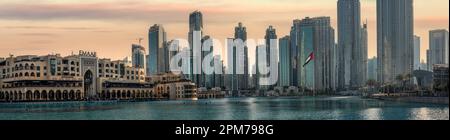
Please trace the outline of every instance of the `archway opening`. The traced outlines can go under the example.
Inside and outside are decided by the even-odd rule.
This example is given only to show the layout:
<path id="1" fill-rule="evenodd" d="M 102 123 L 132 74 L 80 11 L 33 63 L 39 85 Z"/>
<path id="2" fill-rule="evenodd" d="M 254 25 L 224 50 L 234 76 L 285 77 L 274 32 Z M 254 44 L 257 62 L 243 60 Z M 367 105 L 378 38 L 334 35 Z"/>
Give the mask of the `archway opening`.
<path id="1" fill-rule="evenodd" d="M 87 70 L 84 75 L 84 92 L 86 96 L 94 95 L 94 90 L 93 86 L 94 82 L 93 79 L 94 81 L 93 73 L 89 70 Z"/>

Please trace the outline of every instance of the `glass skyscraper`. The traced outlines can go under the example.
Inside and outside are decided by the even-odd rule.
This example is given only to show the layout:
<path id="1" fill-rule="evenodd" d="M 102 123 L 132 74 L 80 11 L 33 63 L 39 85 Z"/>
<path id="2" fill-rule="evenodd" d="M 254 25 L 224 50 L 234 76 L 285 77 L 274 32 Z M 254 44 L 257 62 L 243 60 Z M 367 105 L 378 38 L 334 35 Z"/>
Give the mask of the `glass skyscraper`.
<path id="1" fill-rule="evenodd" d="M 300 21 L 300 48 L 298 62 L 300 63 L 298 72 L 300 76 L 300 83 L 301 87 L 307 90 L 318 91 L 327 91 L 334 90 L 336 87 L 335 78 L 336 80 L 335 70 L 336 62 L 335 58 L 336 53 L 334 39 L 334 29 L 330 26 L 330 17 L 320 17 L 310 18 L 308 17 Z"/>
<path id="2" fill-rule="evenodd" d="M 368 80 L 373 80 L 377 81 L 377 59 L 378 58 L 374 57 L 370 59 L 368 59 L 367 68 L 368 68 L 367 77 Z"/>
<path id="3" fill-rule="evenodd" d="M 290 81 L 290 86 L 300 86 L 299 82 L 300 80 L 298 73 L 298 68 L 301 62 L 298 62 L 298 56 L 301 50 L 299 48 L 301 47 L 299 46 L 300 42 L 299 38 L 300 36 L 300 22 L 302 21 L 297 19 L 293 21 L 293 24 L 290 31 L 290 56 L 289 54 L 290 59 L 291 67 L 289 71 L 291 80 Z"/>
<path id="4" fill-rule="evenodd" d="M 140 45 L 134 44 L 132 44 L 132 66 L 135 68 L 145 68 L 145 61 L 146 63 L 145 58 L 145 48 Z"/>
<path id="5" fill-rule="evenodd" d="M 279 78 L 278 85 L 282 87 L 287 87 L 291 86 L 292 74 L 290 73 L 292 68 L 291 63 L 290 52 L 291 54 L 290 47 L 290 36 L 286 36 L 284 37 L 279 39 Z"/>
<path id="6" fill-rule="evenodd" d="M 203 14 L 199 11 L 195 11 L 189 14 L 189 30 L 188 37 L 190 52 L 189 67 L 188 71 L 190 71 L 186 75 L 188 78 L 198 85 L 202 84 L 201 83 L 200 78 L 201 80 L 201 74 L 199 73 L 202 73 L 201 67 L 201 63 L 194 63 L 194 61 L 201 62 L 201 60 L 199 61 L 197 60 L 201 59 L 201 44 L 194 44 L 194 32 L 199 32 L 200 34 L 199 38 L 197 39 L 201 40 L 203 35 Z M 194 45 L 198 45 L 196 50 L 194 50 Z"/>
<path id="7" fill-rule="evenodd" d="M 167 51 L 165 45 L 166 47 L 166 33 L 162 25 L 154 24 L 156 25 L 154 25 L 150 27 L 148 35 L 149 39 L 149 54 L 147 62 L 148 62 L 147 69 L 147 76 L 166 72 L 169 70 L 167 69 L 166 68 L 166 63 L 170 63 L 166 59 L 168 54 L 166 53 Z"/>
<path id="8" fill-rule="evenodd" d="M 249 67 L 248 62 L 249 64 L 248 57 L 248 48 L 247 44 L 244 44 L 244 50 L 243 54 L 244 62 L 243 68 L 244 66 L 244 74 L 239 74 L 238 78 L 239 80 L 239 88 L 240 90 L 244 90 L 248 89 L 249 85 L 248 86 L 249 80 Z M 243 43 L 246 43 L 247 39 L 247 31 L 245 26 L 240 22 L 239 21 L 238 26 L 235 27 L 235 31 L 234 38 L 237 39 L 241 39 Z"/>
<path id="9" fill-rule="evenodd" d="M 209 89 L 214 87 L 214 74 L 205 74 L 203 70 L 202 72 L 199 81 L 200 84 L 199 85 L 200 87 L 204 87 L 209 88 Z M 211 46 L 210 50 L 208 51 L 203 51 L 202 49 L 202 61 L 205 60 L 206 62 L 205 58 L 207 55 L 211 55 L 214 57 L 213 51 L 214 51 L 213 41 L 211 37 L 209 35 L 205 35 L 202 39 L 201 41 L 202 43 L 202 48 L 204 44 L 210 44 Z M 213 61 L 209 63 L 210 66 L 214 66 L 215 61 L 213 57 Z"/>
<path id="10" fill-rule="evenodd" d="M 270 43 L 272 39 L 277 39 L 276 29 L 271 25 L 266 29 L 265 39 L 266 49 L 267 55 L 266 53 L 267 64 L 270 64 L 270 59 L 273 59 L 271 58 L 270 57 L 270 47 L 275 47 L 274 46 L 270 46 L 272 45 Z M 276 59 L 278 58 L 273 58 Z"/>
<path id="11" fill-rule="evenodd" d="M 270 26 L 266 29 L 265 39 L 266 51 L 266 63 L 268 67 L 269 67 L 271 63 L 269 62 L 273 61 L 278 62 L 277 58 L 271 58 L 270 56 L 272 47 L 276 47 L 278 39 L 277 41 L 277 37 L 276 30 L 272 25 L 268 25 Z M 273 87 L 275 85 L 265 85 L 261 87 L 263 90 L 267 90 Z M 276 46 L 272 46 L 271 41 L 272 40 L 274 40 L 273 45 L 275 45 Z M 270 74 L 269 72 L 269 74 L 264 76 L 264 77 L 268 77 Z M 278 67 L 278 63 L 277 66 L 275 67 Z M 276 49 L 278 48 L 273 48 Z M 261 74 L 260 76 L 262 76 Z M 273 59 L 275 60 L 272 60 Z"/>
<path id="12" fill-rule="evenodd" d="M 430 55 L 430 59 L 428 60 L 430 67 L 429 65 L 430 70 L 432 69 L 434 64 L 449 64 L 449 33 L 448 31 L 444 29 L 439 29 L 441 30 L 433 30 L 429 32 L 429 41 Z"/>
<path id="13" fill-rule="evenodd" d="M 414 69 L 412 70 L 419 70 L 420 68 L 420 48 L 421 44 L 420 46 L 421 40 L 420 42 L 420 37 L 415 35 L 414 38 L 414 53 L 413 57 L 414 61 L 414 67 L 413 65 Z"/>
<path id="14" fill-rule="evenodd" d="M 360 1 L 358 0 L 338 0 L 337 6 L 338 12 L 338 38 L 339 60 L 339 67 L 338 71 L 339 87 L 340 89 L 344 89 L 355 88 L 363 86 L 364 82 L 364 73 L 360 73 L 365 65 L 364 53 L 363 44 L 361 44 L 361 36 Z"/>
<path id="15" fill-rule="evenodd" d="M 379 82 L 383 83 L 383 84 L 396 82 L 395 77 L 400 76 L 398 75 L 412 74 L 413 64 L 414 30 L 413 9 L 413 0 L 377 0 L 377 38 L 378 78 Z"/>
<path id="16" fill-rule="evenodd" d="M 366 84 L 367 80 L 367 71 L 368 53 L 368 28 L 367 21 L 365 24 L 364 22 L 360 30 L 360 55 L 359 53 L 360 58 L 361 59 L 356 62 L 361 63 L 361 64 L 357 69 L 358 76 L 357 76 L 359 79 L 359 86 L 363 86 Z"/>
<path id="17" fill-rule="evenodd" d="M 301 28 L 301 43 L 300 47 L 302 51 L 299 52 L 302 53 L 298 56 L 300 57 L 299 63 L 300 61 L 300 67 L 302 68 L 299 68 L 301 77 L 301 83 L 302 87 L 310 90 L 314 90 L 315 88 L 315 69 L 314 71 L 315 65 L 315 59 L 311 60 L 307 65 L 306 61 L 311 53 L 312 54 L 314 55 L 314 29 L 313 25 L 303 25 Z"/>

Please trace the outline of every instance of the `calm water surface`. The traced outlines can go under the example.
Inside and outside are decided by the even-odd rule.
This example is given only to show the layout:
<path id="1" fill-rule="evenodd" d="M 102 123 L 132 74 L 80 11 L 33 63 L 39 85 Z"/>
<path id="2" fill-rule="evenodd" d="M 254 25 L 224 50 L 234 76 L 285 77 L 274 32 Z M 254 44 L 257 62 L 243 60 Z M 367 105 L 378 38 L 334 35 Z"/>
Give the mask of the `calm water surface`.
<path id="1" fill-rule="evenodd" d="M 448 105 L 425 104 L 419 103 L 406 103 L 374 100 L 372 99 L 363 99 L 359 97 L 281 97 L 277 98 L 231 98 L 191 101 L 161 101 L 139 102 L 77 102 L 55 103 L 0 103 L 0 120 L 237 120 L 339 120 L 430 120 L 449 120 L 449 109 Z"/>

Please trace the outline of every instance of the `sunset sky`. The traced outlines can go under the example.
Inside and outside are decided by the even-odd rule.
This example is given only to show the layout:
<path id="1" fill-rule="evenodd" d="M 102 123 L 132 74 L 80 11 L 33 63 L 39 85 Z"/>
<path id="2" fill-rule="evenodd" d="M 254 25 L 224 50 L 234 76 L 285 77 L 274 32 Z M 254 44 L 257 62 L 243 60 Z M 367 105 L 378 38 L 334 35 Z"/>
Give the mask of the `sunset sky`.
<path id="1" fill-rule="evenodd" d="M 270 24 L 275 27 L 279 38 L 289 34 L 293 19 L 301 19 L 308 16 L 330 16 L 332 20 L 332 25 L 336 30 L 337 0 L 126 0 L 0 0 L 0 57 L 6 57 L 10 54 L 19 55 L 31 54 L 42 55 L 53 53 L 58 53 L 65 55 L 82 50 L 96 51 L 99 56 L 115 59 L 121 59 L 131 54 L 131 43 L 138 43 L 137 39 L 141 37 L 145 39 L 143 45 L 148 50 L 147 36 L 148 28 L 154 24 L 163 24 L 169 39 L 180 38 L 187 38 L 189 13 L 195 10 L 199 10 L 203 13 L 205 33 L 222 41 L 229 37 L 233 37 L 234 29 L 238 22 L 242 22 L 247 28 L 248 38 L 259 39 L 264 37 L 265 30 Z M 425 51 L 428 47 L 428 31 L 434 29 L 448 29 L 449 11 L 449 0 L 414 0 L 415 24 L 415 34 L 422 38 L 421 59 L 426 59 Z M 361 0 L 362 19 L 367 19 L 369 30 L 369 57 L 376 56 L 376 0 Z M 249 56 L 254 57 L 253 52 Z"/>

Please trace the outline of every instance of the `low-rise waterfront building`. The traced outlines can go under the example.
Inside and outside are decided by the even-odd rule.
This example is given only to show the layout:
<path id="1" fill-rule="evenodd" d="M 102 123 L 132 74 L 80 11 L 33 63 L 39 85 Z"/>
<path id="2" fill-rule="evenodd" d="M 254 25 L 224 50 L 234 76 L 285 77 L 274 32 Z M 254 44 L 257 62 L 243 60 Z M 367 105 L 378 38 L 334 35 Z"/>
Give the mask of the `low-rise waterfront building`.
<path id="1" fill-rule="evenodd" d="M 71 101 L 94 100 L 142 100 L 161 99 L 190 98 L 196 95 L 196 85 L 178 75 L 170 74 L 162 74 L 154 76 L 150 78 L 146 78 L 146 72 L 144 67 L 133 67 L 131 63 L 127 60 L 121 60 L 99 59 L 95 52 L 90 52 L 80 51 L 78 55 L 72 55 L 64 57 L 58 54 L 54 55 L 36 56 L 37 55 L 11 56 L 0 61 L 0 101 L 13 102 L 54 101 Z M 171 93 L 174 93 L 172 98 Z"/>
<path id="2" fill-rule="evenodd" d="M 168 73 L 163 73 L 165 74 L 161 74 L 153 75 L 151 76 L 146 79 L 147 83 L 151 83 L 155 84 L 154 91 L 159 97 L 157 98 L 168 98 L 172 100 L 179 99 L 197 99 L 197 85 L 192 82 L 191 81 L 186 79 L 180 74 Z"/>
<path id="3" fill-rule="evenodd" d="M 209 90 L 205 88 L 199 88 L 197 92 L 198 92 L 197 94 L 199 99 L 211 99 L 220 98 L 224 98 L 226 94 L 226 91 L 221 91 L 223 90 L 219 87 L 215 87 L 217 88 L 213 88 Z"/>
<path id="4" fill-rule="evenodd" d="M 433 88 L 436 93 L 441 94 L 448 96 L 448 90 L 449 72 L 449 68 L 448 64 L 437 64 L 433 65 Z"/>
<path id="5" fill-rule="evenodd" d="M 433 72 L 425 70 L 414 70 L 413 72 L 413 76 L 414 76 L 417 82 L 417 87 L 418 85 L 419 89 L 426 90 L 431 89 L 433 81 Z"/>

